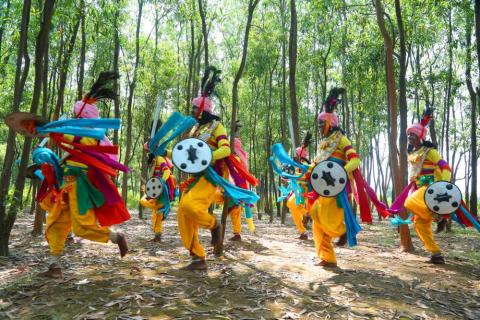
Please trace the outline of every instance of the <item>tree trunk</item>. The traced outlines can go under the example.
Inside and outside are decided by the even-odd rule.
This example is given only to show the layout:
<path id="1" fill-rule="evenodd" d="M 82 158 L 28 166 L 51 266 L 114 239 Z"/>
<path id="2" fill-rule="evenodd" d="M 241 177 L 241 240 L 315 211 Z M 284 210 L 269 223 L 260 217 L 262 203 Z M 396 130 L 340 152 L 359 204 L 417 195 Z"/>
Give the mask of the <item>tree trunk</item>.
<path id="1" fill-rule="evenodd" d="M 115 13 L 114 22 L 114 42 L 113 65 L 113 70 L 119 75 L 119 62 L 120 46 L 120 42 L 118 28 L 119 9 L 118 6 Z M 120 111 L 120 99 L 114 99 L 114 118 L 121 118 Z M 113 88 L 114 92 L 118 95 L 120 94 L 119 81 L 118 79 L 114 79 Z M 113 145 L 119 145 L 119 130 L 114 130 Z"/>
<path id="2" fill-rule="evenodd" d="M 478 159 L 477 152 L 477 109 L 479 100 L 477 95 L 477 100 L 475 105 L 472 105 L 472 110 L 470 115 L 471 119 L 471 163 L 470 163 L 472 175 L 471 182 L 471 186 L 470 209 L 473 214 L 477 217 L 477 163 Z M 480 34 L 480 0 L 475 0 L 475 31 L 476 39 L 477 59 L 479 70 L 480 68 L 480 40 L 479 42 Z M 478 85 L 476 91 L 478 96 Z"/>
<path id="3" fill-rule="evenodd" d="M 135 46 L 135 61 L 132 80 L 129 86 L 129 93 L 127 109 L 127 121 L 126 144 L 126 149 L 124 163 L 125 166 L 128 166 L 132 157 L 131 153 L 132 145 L 132 138 L 133 116 L 132 110 L 133 106 L 133 100 L 136 84 L 137 72 L 139 64 L 140 58 L 140 47 L 139 43 L 140 29 L 142 17 L 143 6 L 144 2 L 143 0 L 139 0 L 138 3 L 139 9 L 137 17 L 136 35 Z M 122 177 L 122 196 L 123 200 L 127 203 L 128 190 L 128 174 L 124 173 Z"/>
<path id="4" fill-rule="evenodd" d="M 205 7 L 203 4 L 203 0 L 198 0 L 199 10 L 200 16 L 201 18 L 202 32 L 204 40 L 204 62 L 205 66 L 203 67 L 207 68 L 209 65 L 209 60 L 208 54 L 209 56 L 208 47 L 208 34 L 206 22 L 206 12 L 207 0 L 205 0 Z"/>
<path id="5" fill-rule="evenodd" d="M 54 121 L 58 119 L 60 114 L 60 110 L 63 109 L 64 101 L 64 96 L 67 78 L 70 61 L 73 50 L 75 46 L 76 38 L 80 24 L 81 18 L 82 13 L 80 12 L 78 19 L 73 27 L 69 42 L 66 50 L 64 53 L 61 68 L 60 66 L 59 84 L 58 95 L 54 113 L 53 117 Z"/>
<path id="6" fill-rule="evenodd" d="M 25 138 L 25 143 L 22 152 L 21 160 L 12 198 L 12 202 L 7 215 L 5 215 L 5 200 L 2 200 L 0 214 L 0 230 L 2 230 L 0 237 L 0 256 L 8 255 L 8 244 L 9 236 L 17 215 L 17 211 L 21 208 L 25 181 L 25 174 L 29 157 L 32 139 L 30 138 Z M 46 0 L 44 5 L 43 16 L 36 42 L 35 53 L 35 75 L 33 92 L 30 113 L 36 113 L 38 108 L 41 90 L 43 75 L 43 65 L 45 49 L 48 44 L 50 27 L 53 14 L 55 1 L 53 0 Z M 23 17 L 22 20 L 22 31 L 28 27 L 23 26 Z M 2 184 L 2 188 L 7 187 L 5 190 L 8 190 L 8 186 Z M 22 95 L 20 90 L 18 98 Z M 29 22 L 28 19 L 24 22 Z M 3 192 L 1 197 L 4 197 Z M 11 164 L 9 168 L 11 169 Z"/>
<path id="7" fill-rule="evenodd" d="M 293 143 L 294 147 L 298 146 L 300 142 L 299 139 L 299 128 L 298 109 L 296 95 L 296 73 L 297 51 L 297 19 L 296 4 L 295 0 L 290 0 L 290 10 L 291 16 L 290 23 L 289 44 L 289 84 L 290 102 L 292 122 L 294 139 Z"/>
<path id="8" fill-rule="evenodd" d="M 399 74 L 399 100 L 400 122 L 400 133 L 399 142 L 400 150 L 404 151 L 407 150 L 407 137 L 406 133 L 407 125 L 407 110 L 408 112 L 406 89 L 407 89 L 406 76 L 407 69 L 405 35 L 401 10 L 400 0 L 395 0 L 395 5 L 396 17 L 399 35 L 400 45 Z M 399 173 L 402 180 L 402 187 L 407 185 L 408 181 L 407 166 L 407 152 L 400 152 L 399 154 L 400 162 Z"/>
<path id="9" fill-rule="evenodd" d="M 83 95 L 84 72 L 85 68 L 86 45 L 86 41 L 85 20 L 85 1 L 83 0 L 81 2 L 80 24 L 81 22 L 81 45 L 78 77 L 77 100 L 81 100 Z M 115 34 L 119 32 L 115 27 Z"/>
<path id="10" fill-rule="evenodd" d="M 401 193 L 403 184 L 402 181 L 403 179 L 400 175 L 400 171 L 398 158 L 397 139 L 397 117 L 397 102 L 393 52 L 393 45 L 392 40 L 388 33 L 385 26 L 385 22 L 383 17 L 384 13 L 381 0 L 375 0 L 375 7 L 378 26 L 383 37 L 386 57 L 387 89 L 389 106 L 390 122 L 391 131 L 389 137 L 389 152 L 395 198 Z M 413 247 L 408 227 L 409 226 L 403 225 L 399 228 L 400 230 L 401 246 L 403 251 L 409 252 L 413 251 Z M 405 211 L 401 214 L 403 219 L 408 218 Z M 406 150 L 401 151 L 406 152 Z"/>

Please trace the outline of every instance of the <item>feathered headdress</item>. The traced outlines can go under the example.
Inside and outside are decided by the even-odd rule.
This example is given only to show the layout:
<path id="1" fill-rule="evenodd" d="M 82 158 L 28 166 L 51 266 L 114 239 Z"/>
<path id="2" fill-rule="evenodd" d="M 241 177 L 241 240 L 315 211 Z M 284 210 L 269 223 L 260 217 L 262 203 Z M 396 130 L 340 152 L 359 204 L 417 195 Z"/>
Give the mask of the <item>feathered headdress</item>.
<path id="1" fill-rule="evenodd" d="M 416 123 L 409 126 L 406 130 L 407 134 L 413 133 L 414 134 L 422 140 L 425 140 L 426 138 L 427 131 L 427 127 L 433 116 L 433 113 L 434 109 L 430 107 L 427 107 L 424 111 L 420 123 Z"/>
<path id="2" fill-rule="evenodd" d="M 344 95 L 347 91 L 343 88 L 339 88 L 335 87 L 330 90 L 329 94 L 325 100 L 323 104 L 323 112 L 319 114 L 317 121 L 325 121 L 326 125 L 324 128 L 324 134 L 329 131 L 331 127 L 338 127 L 338 118 L 335 112 L 336 105 L 341 101 L 339 98 L 340 95 Z"/>
<path id="3" fill-rule="evenodd" d="M 119 75 L 115 72 L 107 71 L 109 72 L 101 72 L 98 78 L 91 88 L 89 92 L 83 97 L 81 101 L 77 101 L 74 106 L 74 113 L 77 118 L 99 118 L 99 112 L 96 106 L 96 102 L 102 100 L 114 100 L 117 98 L 117 94 L 112 89 L 108 87 L 110 83 L 114 80 L 119 78 Z"/>
<path id="4" fill-rule="evenodd" d="M 297 147 L 295 151 L 296 151 L 296 156 L 301 159 L 308 161 L 309 154 L 308 149 L 308 148 L 312 142 L 313 136 L 311 132 L 309 131 L 307 131 L 306 135 L 303 140 L 302 145 L 301 147 Z"/>
<path id="5" fill-rule="evenodd" d="M 197 117 L 198 119 L 203 111 L 213 114 L 213 103 L 209 98 L 214 92 L 215 87 L 221 80 L 220 75 L 222 71 L 213 66 L 209 66 L 205 71 L 204 75 L 201 82 L 201 96 L 197 97 L 192 100 L 192 104 L 198 107 Z"/>

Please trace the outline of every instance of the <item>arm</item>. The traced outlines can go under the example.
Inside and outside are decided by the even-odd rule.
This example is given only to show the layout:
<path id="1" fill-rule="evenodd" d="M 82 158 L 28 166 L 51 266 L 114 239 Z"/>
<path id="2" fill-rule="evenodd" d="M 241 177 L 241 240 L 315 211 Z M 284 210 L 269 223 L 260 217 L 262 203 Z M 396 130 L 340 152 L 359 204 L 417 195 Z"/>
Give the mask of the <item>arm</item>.
<path id="1" fill-rule="evenodd" d="M 163 157 L 159 156 L 157 156 L 155 162 L 155 171 L 159 173 L 159 176 L 161 171 L 162 175 L 162 179 L 165 181 L 170 177 L 171 173 L 170 169 L 169 169 L 166 161 Z"/>
<path id="2" fill-rule="evenodd" d="M 446 161 L 442 159 L 440 155 L 436 149 L 432 149 L 427 153 L 426 160 L 430 161 L 435 164 L 436 168 L 440 171 L 440 175 L 439 176 L 435 175 L 435 181 L 439 180 L 450 181 L 451 179 L 451 169 Z"/>
<path id="3" fill-rule="evenodd" d="M 342 152 L 344 152 L 346 159 L 346 163 L 344 167 L 344 169 L 348 172 L 346 173 L 350 173 L 359 167 L 360 163 L 360 159 L 354 148 L 352 146 L 350 141 L 347 137 L 343 136 L 340 140 L 338 147 L 338 149 L 342 150 Z"/>
<path id="4" fill-rule="evenodd" d="M 221 159 L 226 158 L 231 154 L 231 150 L 230 145 L 228 139 L 226 130 L 222 124 L 218 124 L 217 128 L 213 131 L 212 135 L 214 139 L 217 143 L 218 147 L 214 152 L 213 150 L 213 160 L 217 160 Z"/>

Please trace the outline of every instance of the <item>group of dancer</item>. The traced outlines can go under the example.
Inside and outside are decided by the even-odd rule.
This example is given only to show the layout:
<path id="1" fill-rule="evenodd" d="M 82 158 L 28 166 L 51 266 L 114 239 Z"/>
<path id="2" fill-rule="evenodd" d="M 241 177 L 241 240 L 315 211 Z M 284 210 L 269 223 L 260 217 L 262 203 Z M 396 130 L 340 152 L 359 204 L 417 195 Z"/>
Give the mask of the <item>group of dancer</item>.
<path id="1" fill-rule="evenodd" d="M 295 156 L 291 160 L 280 145 L 274 146 L 271 164 L 287 186 L 282 188 L 283 195 L 302 240 L 308 240 L 305 222 L 311 218 L 314 243 L 319 260 L 318 265 L 329 268 L 338 266 L 332 240 L 338 237 L 341 244 L 356 245 L 356 235 L 361 229 L 351 205 L 353 198 L 359 205 L 361 222 L 372 223 L 370 203 L 374 205 L 378 213 L 387 219 L 407 208 L 414 216 L 415 231 L 431 255 L 431 263 L 445 263 L 442 252 L 432 235 L 432 223 L 439 217 L 425 205 L 424 195 L 428 185 L 437 180 L 451 181 L 451 170 L 446 161 L 441 158 L 434 144 L 426 140 L 428 122 L 433 114 L 428 109 L 421 122 L 407 128 L 409 145 L 408 154 L 410 184 L 390 208 L 381 203 L 363 178 L 360 169 L 360 157 L 339 125 L 339 120 L 335 110 L 345 89 L 333 88 L 323 103 L 323 110 L 318 117 L 318 141 L 316 158 L 310 161 L 309 150 L 314 135 L 308 133 L 301 146 L 295 149 Z M 210 230 L 214 255 L 222 255 L 224 226 L 210 209 L 214 204 L 222 204 L 228 208 L 234 235 L 230 240 L 241 241 L 242 211 L 250 230 L 255 230 L 251 209 L 259 198 L 250 189 L 259 182 L 248 170 L 248 158 L 238 134 L 242 122 L 234 122 L 236 136 L 230 140 L 226 130 L 215 110 L 211 97 L 218 82 L 220 71 L 210 66 L 202 79 L 200 96 L 192 100 L 190 116 L 173 113 L 145 144 L 144 149 L 148 154 L 149 164 L 152 168 L 150 177 L 157 179 L 160 193 L 152 196 L 145 194 L 140 201 L 143 206 L 152 210 L 153 242 L 162 242 L 163 223 L 168 216 L 173 202 L 179 197 L 177 219 L 181 241 L 192 258 L 184 270 L 205 270 L 207 254 L 199 239 L 199 228 Z M 33 151 L 31 173 L 42 180 L 37 197 L 40 206 L 48 212 L 45 233 L 50 250 L 49 266 L 42 276 L 62 278 L 61 258 L 68 235 L 72 231 L 78 237 L 98 242 L 110 242 L 117 244 L 122 257 L 128 253 L 126 234 L 110 230 L 111 226 L 127 221 L 130 215 L 112 179 L 121 171 L 125 174 L 130 170 L 118 161 L 118 145 L 113 145 L 107 137 L 107 129 L 119 130 L 120 119 L 101 119 L 97 102 L 118 98 L 109 85 L 118 75 L 111 72 L 103 72 L 83 99 L 73 105 L 73 118 L 44 123 L 34 115 L 23 113 L 14 114 L 6 119 L 7 124 L 18 132 L 32 136 L 48 136 Z M 172 150 L 168 148 L 170 142 L 176 139 L 196 138 L 211 149 L 211 161 L 204 169 L 177 183 L 173 170 L 183 171 L 187 165 L 172 162 Z M 332 161 L 343 167 L 349 177 L 345 189 L 335 197 L 322 196 L 312 189 L 311 180 L 312 171 L 321 161 Z M 459 211 L 453 218 L 464 225 L 469 226 L 476 223 Z M 188 156 L 192 163 L 199 156 L 190 150 Z"/>

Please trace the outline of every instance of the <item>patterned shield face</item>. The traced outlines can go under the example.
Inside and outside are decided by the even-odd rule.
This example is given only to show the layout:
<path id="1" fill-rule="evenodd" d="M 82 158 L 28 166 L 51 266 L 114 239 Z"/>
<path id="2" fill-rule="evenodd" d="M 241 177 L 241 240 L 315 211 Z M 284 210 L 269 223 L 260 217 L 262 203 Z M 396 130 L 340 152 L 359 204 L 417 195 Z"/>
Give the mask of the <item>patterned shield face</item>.
<path id="1" fill-rule="evenodd" d="M 189 138 L 181 141 L 177 143 L 174 147 L 172 151 L 172 162 L 180 171 L 191 174 L 194 174 L 202 172 L 207 169 L 210 164 L 212 160 L 212 151 L 206 142 L 199 139 L 193 138 Z"/>
<path id="2" fill-rule="evenodd" d="M 316 165 L 311 173 L 310 180 L 311 185 L 315 192 L 324 197 L 334 197 L 341 193 L 345 189 L 348 179 L 348 175 L 344 168 L 336 162 L 332 161 L 325 160 L 320 162 Z"/>
<path id="3" fill-rule="evenodd" d="M 163 189 L 163 185 L 160 178 L 155 177 L 151 177 L 147 182 L 145 186 L 145 192 L 148 198 L 158 198 L 162 193 Z"/>
<path id="4" fill-rule="evenodd" d="M 462 194 L 459 188 L 455 184 L 445 181 L 440 181 L 433 183 L 427 188 L 425 193 L 424 200 L 428 208 L 435 213 L 440 214 L 449 214 L 453 212 L 459 208 L 462 200 Z"/>

